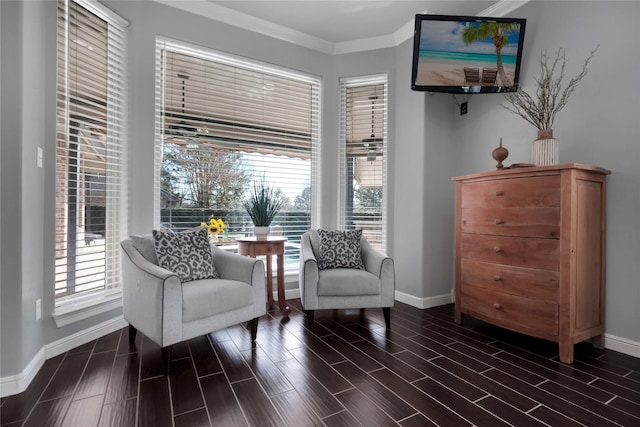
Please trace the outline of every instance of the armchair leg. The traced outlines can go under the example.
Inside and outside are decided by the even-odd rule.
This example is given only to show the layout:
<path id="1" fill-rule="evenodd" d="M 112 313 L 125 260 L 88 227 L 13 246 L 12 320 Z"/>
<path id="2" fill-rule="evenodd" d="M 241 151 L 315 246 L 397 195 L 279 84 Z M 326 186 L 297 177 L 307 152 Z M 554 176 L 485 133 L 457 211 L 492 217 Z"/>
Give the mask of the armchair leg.
<path id="1" fill-rule="evenodd" d="M 251 339 L 252 347 L 256 346 L 255 345 L 255 341 L 257 336 L 257 333 L 259 318 L 257 317 L 250 320 L 250 327 Z"/>
<path id="2" fill-rule="evenodd" d="M 390 307 L 384 307 L 382 308 L 387 329 L 390 329 Z"/>
<path id="3" fill-rule="evenodd" d="M 307 327 L 311 330 L 313 330 L 314 326 L 314 311 L 312 310 L 304 310 L 305 313 L 307 318 Z"/>
<path id="4" fill-rule="evenodd" d="M 130 325 L 129 326 L 129 343 L 132 344 L 136 341 L 135 340 L 137 334 L 137 330 L 134 326 Z"/>
<path id="5" fill-rule="evenodd" d="M 167 346 L 161 349 L 162 353 L 162 361 L 165 375 L 169 375 L 170 371 L 171 360 L 172 350 L 172 345 Z"/>

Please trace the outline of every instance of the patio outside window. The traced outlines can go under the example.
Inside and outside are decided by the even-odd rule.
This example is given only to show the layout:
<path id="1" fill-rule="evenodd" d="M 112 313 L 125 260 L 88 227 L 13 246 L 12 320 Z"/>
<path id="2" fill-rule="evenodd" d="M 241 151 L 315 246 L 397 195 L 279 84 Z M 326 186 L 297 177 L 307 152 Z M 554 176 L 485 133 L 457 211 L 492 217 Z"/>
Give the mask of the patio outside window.
<path id="1" fill-rule="evenodd" d="M 56 312 L 65 304 L 112 293 L 119 287 L 119 242 L 126 227 L 126 181 L 125 177 L 126 109 L 126 22 L 96 2 L 60 0 L 58 4 L 57 119 L 56 152 L 56 224 L 55 228 L 56 252 L 55 281 Z"/>
<path id="2" fill-rule="evenodd" d="M 288 238 L 286 256 L 288 269 L 297 269 L 300 236 L 311 226 L 315 179 L 314 175 L 319 129 L 319 81 L 313 77 L 171 40 L 157 38 L 157 162 L 156 181 L 157 213 L 156 224 L 178 231 L 195 227 L 211 218 L 222 218 L 227 227 L 221 238 L 231 239 L 252 234 L 252 222 L 241 204 L 246 192 L 257 182 L 264 180 L 285 198 L 285 205 L 272 224 L 272 229 Z"/>

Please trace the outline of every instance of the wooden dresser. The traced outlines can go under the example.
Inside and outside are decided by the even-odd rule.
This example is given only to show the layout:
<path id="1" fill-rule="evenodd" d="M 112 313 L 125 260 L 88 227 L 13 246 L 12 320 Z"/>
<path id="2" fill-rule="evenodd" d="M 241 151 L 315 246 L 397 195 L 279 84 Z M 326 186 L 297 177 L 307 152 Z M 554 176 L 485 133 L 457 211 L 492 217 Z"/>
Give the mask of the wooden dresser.
<path id="1" fill-rule="evenodd" d="M 593 345 L 602 349 L 604 329 L 605 267 L 605 179 L 609 171 L 598 167 L 579 164 L 565 164 L 556 166 L 521 168 L 474 174 L 451 178 L 456 184 L 456 198 L 455 321 L 461 323 L 463 313 L 502 327 L 558 343 L 561 362 L 573 363 L 574 344 L 593 337 Z"/>

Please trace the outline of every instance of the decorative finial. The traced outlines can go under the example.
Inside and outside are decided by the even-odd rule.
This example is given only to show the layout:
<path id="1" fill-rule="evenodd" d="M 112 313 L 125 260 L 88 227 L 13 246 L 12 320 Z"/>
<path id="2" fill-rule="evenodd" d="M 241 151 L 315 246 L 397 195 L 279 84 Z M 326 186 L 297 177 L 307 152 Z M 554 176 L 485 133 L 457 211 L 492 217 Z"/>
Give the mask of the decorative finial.
<path id="1" fill-rule="evenodd" d="M 498 162 L 496 166 L 496 169 L 500 170 L 504 167 L 502 163 L 508 156 L 509 155 L 509 151 L 505 148 L 502 145 L 502 136 L 499 143 L 499 147 L 495 148 L 492 153 L 492 157 Z"/>

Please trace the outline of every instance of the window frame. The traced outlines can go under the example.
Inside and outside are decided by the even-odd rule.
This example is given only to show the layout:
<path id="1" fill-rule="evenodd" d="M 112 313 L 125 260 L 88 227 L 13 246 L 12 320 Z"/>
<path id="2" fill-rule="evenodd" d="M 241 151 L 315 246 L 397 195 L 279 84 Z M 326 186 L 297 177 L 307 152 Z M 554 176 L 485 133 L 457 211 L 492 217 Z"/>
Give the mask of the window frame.
<path id="1" fill-rule="evenodd" d="M 339 168 L 339 184 L 338 219 L 339 227 L 347 229 L 353 227 L 347 223 L 348 218 L 353 218 L 353 186 L 346 182 L 349 176 L 353 179 L 355 173 L 354 168 L 349 166 L 347 162 L 349 156 L 347 152 L 347 89 L 354 88 L 379 85 L 383 86 L 384 101 L 381 121 L 382 131 L 382 201 L 380 223 L 381 242 L 373 245 L 382 252 L 386 252 L 388 243 L 387 223 L 388 215 L 388 138 L 388 106 L 389 102 L 388 91 L 388 74 L 383 74 L 340 78 L 340 105 Z M 351 196 L 351 212 L 348 212 L 347 199 Z M 380 125 L 376 122 L 376 128 Z"/>
<path id="2" fill-rule="evenodd" d="M 310 84 L 314 87 L 310 103 L 312 115 L 311 121 L 310 152 L 310 164 L 309 177 L 311 190 L 310 223 L 310 228 L 315 227 L 319 213 L 319 207 L 317 201 L 320 181 L 318 175 L 320 158 L 319 152 L 321 121 L 321 99 L 322 81 L 318 76 L 256 60 L 177 40 L 162 36 L 156 36 L 156 61 L 155 142 L 154 177 L 154 216 L 153 220 L 154 228 L 158 228 L 162 226 L 161 211 L 161 176 L 163 156 L 163 134 L 167 125 L 164 112 L 166 107 L 169 103 L 165 100 L 168 95 L 162 86 L 163 74 L 165 67 L 163 63 L 163 49 L 222 64 L 285 78 Z M 290 278 L 293 273 L 297 274 L 298 263 L 287 266 L 285 272 Z M 265 154 L 264 150 L 260 148 L 254 152 Z M 244 151 L 240 145 L 232 150 Z M 181 94 L 184 98 L 184 87 Z M 187 104 L 186 112 L 190 111 Z M 203 104 L 211 101 L 202 101 Z M 186 77 L 188 82 L 191 77 Z"/>
<path id="3" fill-rule="evenodd" d="M 125 235 L 127 227 L 127 121 L 127 39 L 126 28 L 129 23 L 96 1 L 90 0 L 60 0 L 58 6 L 58 20 L 63 19 L 64 25 L 58 24 L 56 79 L 56 98 L 59 105 L 56 109 L 56 125 L 60 135 L 56 137 L 56 167 L 69 164 L 62 160 L 69 151 L 70 140 L 80 139 L 72 128 L 70 108 L 72 96 L 68 88 L 75 82 L 69 72 L 71 66 L 69 20 L 69 7 L 72 2 L 106 23 L 105 95 L 104 155 L 105 159 L 105 192 L 113 192 L 113 196 L 105 197 L 105 222 L 105 248 L 99 252 L 104 255 L 104 285 L 94 290 L 57 296 L 54 289 L 54 310 L 53 317 L 58 327 L 64 326 L 121 307 L 121 286 L 120 255 L 119 243 Z M 56 253 L 60 250 L 66 253 L 69 247 L 63 239 L 60 246 L 56 243 Z M 55 199 L 56 208 L 67 209 L 70 202 L 60 203 Z M 60 188 L 58 174 L 63 172 L 56 171 L 55 192 Z M 79 261 L 74 261 L 74 268 L 78 269 Z M 70 232 L 77 237 L 81 231 Z M 63 177 L 65 187 L 69 177 Z M 75 63 L 83 60 L 76 56 Z M 77 255 L 64 255 L 75 259 Z M 61 152 L 60 142 L 64 143 Z M 63 282 L 56 279 L 55 284 Z M 58 235 L 57 226 L 54 235 Z"/>

